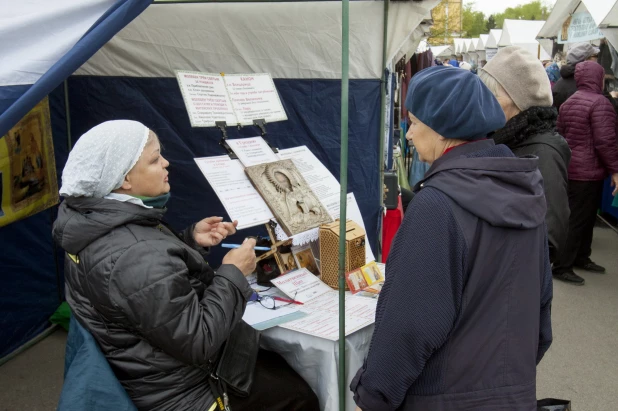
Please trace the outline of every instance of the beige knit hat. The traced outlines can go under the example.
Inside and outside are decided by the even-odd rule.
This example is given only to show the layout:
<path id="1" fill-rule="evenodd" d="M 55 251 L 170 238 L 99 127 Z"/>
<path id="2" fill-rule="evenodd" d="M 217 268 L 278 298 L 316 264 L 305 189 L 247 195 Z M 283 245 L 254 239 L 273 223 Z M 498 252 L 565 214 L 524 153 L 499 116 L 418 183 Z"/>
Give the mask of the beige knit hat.
<path id="1" fill-rule="evenodd" d="M 550 107 L 553 103 L 551 85 L 547 74 L 541 62 L 529 52 L 517 46 L 511 46 L 500 50 L 482 69 L 493 77 L 504 89 L 510 98 L 521 111 L 537 106 L 542 107 Z"/>

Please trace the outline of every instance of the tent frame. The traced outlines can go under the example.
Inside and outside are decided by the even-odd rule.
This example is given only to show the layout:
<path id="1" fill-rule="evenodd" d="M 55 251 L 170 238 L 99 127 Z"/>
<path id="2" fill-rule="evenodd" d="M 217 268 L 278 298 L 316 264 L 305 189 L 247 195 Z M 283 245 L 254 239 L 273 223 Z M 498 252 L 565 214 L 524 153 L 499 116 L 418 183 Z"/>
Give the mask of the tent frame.
<path id="1" fill-rule="evenodd" d="M 340 221 L 346 221 L 347 217 L 348 156 L 349 85 L 349 0 L 322 0 L 326 1 L 341 1 L 342 9 L 342 63 L 341 86 L 341 130 L 340 169 Z M 345 347 L 346 343 L 345 328 L 345 251 L 346 224 L 340 224 L 339 241 L 339 360 L 338 368 L 339 390 L 339 410 L 345 410 L 346 396 L 346 388 Z M 381 83 L 381 103 L 379 139 L 379 193 L 383 192 L 383 182 L 385 167 L 384 154 L 386 95 L 387 80 L 386 76 L 388 17 L 390 0 L 383 0 L 384 5 L 383 18 L 383 49 Z M 291 2 L 289 0 L 167 0 L 153 0 L 152 4 L 220 3 L 232 3 Z M 68 145 L 70 151 L 72 146 L 71 125 L 68 92 L 68 82 L 65 78 L 64 87 Z M 381 247 L 382 225 L 380 225 L 377 242 L 378 246 L 377 255 L 379 260 L 381 256 Z M 384 202 L 383 195 L 380 195 L 380 210 L 384 209 Z"/>

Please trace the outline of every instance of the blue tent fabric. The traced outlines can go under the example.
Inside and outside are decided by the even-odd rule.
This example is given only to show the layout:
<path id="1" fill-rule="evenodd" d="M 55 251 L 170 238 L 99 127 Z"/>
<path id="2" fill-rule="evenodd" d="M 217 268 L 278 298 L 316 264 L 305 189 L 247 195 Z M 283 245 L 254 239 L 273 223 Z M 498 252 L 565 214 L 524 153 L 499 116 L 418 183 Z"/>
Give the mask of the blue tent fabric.
<path id="1" fill-rule="evenodd" d="M 58 306 L 63 295 L 62 260 L 62 252 L 54 246 L 51 236 L 51 226 L 57 209 L 53 208 L 4 227 L 0 228 L 0 269 L 1 275 L 0 298 L 0 358 L 6 356 L 50 326 L 48 319 Z M 0 138 L 49 93 L 52 125 L 57 167 L 59 178 L 68 154 L 63 89 L 59 85 L 120 30 L 136 17 L 150 4 L 152 0 L 118 0 L 92 27 L 85 36 L 33 85 L 13 85 L 0 87 Z M 55 256 L 59 256 L 59 271 L 56 265 Z"/>
<path id="2" fill-rule="evenodd" d="M 0 87 L 0 136 L 4 135 L 41 100 L 75 71 L 93 55 L 119 31 L 129 23 L 150 5 L 153 0 L 118 0 L 113 7 L 108 10 L 78 42 L 74 47 L 59 60 L 32 86 L 26 86 L 20 85 L 16 86 Z"/>
<path id="3" fill-rule="evenodd" d="M 164 149 L 163 154 L 170 162 L 170 183 L 173 190 L 166 217 L 175 228 L 180 229 L 202 218 L 213 215 L 227 216 L 224 209 L 192 158 L 226 154 L 218 144 L 222 134 L 214 128 L 191 128 L 186 110 L 176 78 L 146 78 L 74 76 L 69 79 L 69 96 L 74 140 L 92 127 L 104 121 L 115 119 L 130 119 L 140 121 L 152 129 L 159 135 Z M 280 149 L 306 145 L 338 179 L 340 160 L 340 80 L 329 80 L 274 79 L 289 120 L 267 124 L 267 141 Z M 376 250 L 379 210 L 378 175 L 377 171 L 380 92 L 380 80 L 351 80 L 350 85 L 349 149 L 349 191 L 354 192 L 363 215 L 371 247 Z M 239 131 L 234 127 L 228 127 L 229 138 L 259 136 L 259 130 L 254 127 L 244 127 Z M 240 241 L 245 235 L 264 234 L 262 227 L 241 231 L 229 241 Z M 218 265 L 225 251 L 214 247 L 209 258 L 212 265 Z"/>
<path id="4" fill-rule="evenodd" d="M 114 6 L 98 20 L 73 48 L 33 85 L 0 86 L 0 138 L 45 96 L 49 94 L 57 173 L 59 181 L 69 150 L 63 83 L 67 79 L 71 117 L 71 135 L 74 143 L 81 134 L 102 121 L 123 118 L 141 121 L 159 134 L 171 165 L 172 198 L 169 203 L 168 222 L 179 229 L 207 216 L 217 215 L 226 216 L 224 209 L 193 160 L 197 157 L 225 154 L 218 144 L 221 135 L 215 128 L 191 128 L 186 109 L 175 78 L 144 78 L 69 76 L 102 46 L 149 5 L 152 0 L 117 0 Z M 48 319 L 58 306 L 63 296 L 63 252 L 52 243 L 51 228 L 56 212 L 55 208 L 0 228 L 0 331 L 0 359 L 49 327 Z M 289 120 L 267 125 L 267 140 L 276 147 L 285 148 L 305 145 L 339 178 L 341 83 L 338 79 L 274 79 Z M 380 79 L 350 80 L 349 151 L 349 191 L 354 192 L 363 215 L 370 244 L 376 252 L 380 215 L 378 159 L 380 104 Z M 230 126 L 228 133 L 231 138 L 257 136 L 260 131 L 253 127 L 246 127 L 239 131 Z M 262 226 L 241 231 L 229 241 L 241 241 L 244 236 L 264 234 Z M 217 267 L 226 251 L 215 248 L 208 260 Z"/>
<path id="5" fill-rule="evenodd" d="M 124 389 L 114 374 L 110 366 L 93 337 L 72 315 L 70 325 L 66 348 L 65 361 L 65 378 L 58 406 L 58 411 L 107 411 L 111 410 L 118 411 L 132 411 L 137 410 Z"/>
<path id="6" fill-rule="evenodd" d="M 56 274 L 53 245 L 51 241 L 51 224 L 55 214 L 52 208 L 20 221 L 0 228 L 0 282 L 0 358 L 4 357 L 49 327 L 48 319 L 60 304 Z"/>

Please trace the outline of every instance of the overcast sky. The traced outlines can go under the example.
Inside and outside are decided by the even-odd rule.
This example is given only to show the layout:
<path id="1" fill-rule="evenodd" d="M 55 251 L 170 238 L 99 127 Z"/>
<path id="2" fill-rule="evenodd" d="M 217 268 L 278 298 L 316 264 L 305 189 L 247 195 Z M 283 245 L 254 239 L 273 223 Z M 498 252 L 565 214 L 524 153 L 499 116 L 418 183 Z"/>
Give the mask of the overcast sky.
<path id="1" fill-rule="evenodd" d="M 467 0 L 463 0 L 464 5 L 470 3 L 475 3 L 475 9 L 483 12 L 486 16 L 502 12 L 509 7 L 513 7 L 530 2 L 531 0 Z M 555 4 L 555 0 L 547 0 L 544 2 L 550 5 Z"/>

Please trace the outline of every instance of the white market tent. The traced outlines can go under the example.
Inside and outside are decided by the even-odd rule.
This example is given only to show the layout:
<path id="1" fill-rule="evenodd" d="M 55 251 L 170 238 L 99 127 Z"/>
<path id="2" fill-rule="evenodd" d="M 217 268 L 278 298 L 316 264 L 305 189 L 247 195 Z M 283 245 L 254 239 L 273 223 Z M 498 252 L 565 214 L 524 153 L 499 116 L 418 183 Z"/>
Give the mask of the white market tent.
<path id="1" fill-rule="evenodd" d="M 463 53 L 463 48 L 464 50 L 465 43 L 464 39 L 459 38 L 455 38 L 454 40 L 455 50 L 454 49 L 455 54 L 459 54 Z"/>
<path id="2" fill-rule="evenodd" d="M 422 20 L 415 30 L 410 33 L 395 55 L 392 61 L 395 63 L 405 56 L 406 60 L 409 60 L 414 53 L 425 51 L 429 46 L 425 40 L 429 35 L 433 22 L 431 18 L 431 13 L 429 12 Z"/>
<path id="3" fill-rule="evenodd" d="M 545 24 L 537 35 L 537 39 L 541 44 L 545 50 L 551 53 L 554 40 L 556 41 L 565 21 L 571 16 L 576 13 L 589 13 L 602 32 L 602 33 L 615 48 L 618 48 L 618 2 L 615 0 L 558 0 L 553 9 Z"/>
<path id="4" fill-rule="evenodd" d="M 484 60 L 486 60 L 486 45 L 489 38 L 489 34 L 481 34 L 478 42 L 477 43 L 476 49 L 479 61 Z"/>
<path id="5" fill-rule="evenodd" d="M 489 35 L 489 36 L 485 45 L 486 59 L 489 62 L 498 51 L 498 42 L 500 41 L 502 34 L 502 30 L 496 29 L 491 29 Z"/>
<path id="6" fill-rule="evenodd" d="M 540 45 L 536 38 L 538 33 L 545 24 L 545 21 L 513 20 L 507 19 L 504 21 L 502 34 L 497 44 L 499 48 L 510 46 L 518 46 L 528 51 L 541 60 L 551 60 L 551 56 Z"/>
<path id="7" fill-rule="evenodd" d="M 474 38 L 470 40 L 472 41 L 471 42 L 468 47 L 469 62 L 474 65 L 478 63 L 479 57 L 476 47 L 479 41 L 479 38 Z"/>
<path id="8" fill-rule="evenodd" d="M 463 61 L 469 61 L 469 57 L 468 50 L 471 44 L 472 40 L 473 39 L 468 38 L 464 38 L 466 39 L 462 39 L 463 41 L 461 48 L 461 53 L 463 56 Z"/>
<path id="9" fill-rule="evenodd" d="M 453 46 L 431 46 L 430 48 L 434 55 L 434 57 L 439 58 L 450 57 L 453 53 L 453 49 L 452 51 Z"/>
<path id="10" fill-rule="evenodd" d="M 486 49 L 497 49 L 498 47 L 498 42 L 500 41 L 502 34 L 503 30 L 497 29 L 492 29 L 489 34 L 485 45 Z"/>

